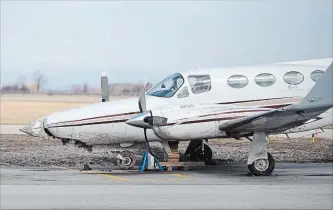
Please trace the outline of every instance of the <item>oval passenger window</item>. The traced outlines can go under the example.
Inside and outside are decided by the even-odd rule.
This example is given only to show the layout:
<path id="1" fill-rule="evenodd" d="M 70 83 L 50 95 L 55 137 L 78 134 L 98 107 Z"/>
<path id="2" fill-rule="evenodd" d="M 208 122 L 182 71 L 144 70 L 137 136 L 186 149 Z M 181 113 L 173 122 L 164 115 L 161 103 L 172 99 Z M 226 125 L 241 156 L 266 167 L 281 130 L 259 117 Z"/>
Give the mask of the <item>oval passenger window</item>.
<path id="1" fill-rule="evenodd" d="M 304 76 L 300 72 L 294 71 L 289 71 L 291 72 L 287 72 L 284 76 L 284 80 L 287 84 L 291 85 L 295 85 L 299 84 L 304 80 Z"/>
<path id="2" fill-rule="evenodd" d="M 262 87 L 268 87 L 274 84 L 276 80 L 276 79 L 272 74 L 268 73 L 262 73 L 258 75 L 257 75 L 254 80 L 256 84 Z"/>
<path id="3" fill-rule="evenodd" d="M 234 75 L 230 77 L 229 77 L 227 81 L 228 85 L 233 88 L 241 88 L 245 87 L 248 83 L 248 81 L 247 77 L 246 77 L 242 75 Z"/>
<path id="4" fill-rule="evenodd" d="M 323 73 L 324 75 L 324 71 L 320 70 L 316 70 L 312 72 L 310 76 L 313 81 L 317 82 L 321 76 Z"/>

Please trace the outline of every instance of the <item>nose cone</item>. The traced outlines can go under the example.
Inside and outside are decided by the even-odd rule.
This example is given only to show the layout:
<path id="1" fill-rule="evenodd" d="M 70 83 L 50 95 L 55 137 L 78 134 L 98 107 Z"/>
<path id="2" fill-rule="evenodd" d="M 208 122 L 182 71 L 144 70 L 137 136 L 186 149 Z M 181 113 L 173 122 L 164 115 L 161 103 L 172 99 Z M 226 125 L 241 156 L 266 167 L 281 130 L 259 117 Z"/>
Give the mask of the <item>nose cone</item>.
<path id="1" fill-rule="evenodd" d="M 143 128 L 150 128 L 149 124 L 145 122 L 144 123 L 144 118 L 148 116 L 150 116 L 150 112 L 149 111 L 141 113 L 126 121 L 126 124 L 136 127 Z"/>
<path id="2" fill-rule="evenodd" d="M 46 118 L 42 118 L 42 119 L 37 120 L 30 123 L 24 126 L 23 128 L 19 129 L 22 132 L 27 134 L 31 136 L 42 137 L 46 136 L 45 135 L 44 128 L 43 124 Z"/>
<path id="3" fill-rule="evenodd" d="M 27 134 L 31 136 L 33 136 L 33 133 L 32 128 L 36 121 L 35 121 L 31 122 L 31 123 L 26 125 L 20 129 L 18 130 L 20 131 Z"/>

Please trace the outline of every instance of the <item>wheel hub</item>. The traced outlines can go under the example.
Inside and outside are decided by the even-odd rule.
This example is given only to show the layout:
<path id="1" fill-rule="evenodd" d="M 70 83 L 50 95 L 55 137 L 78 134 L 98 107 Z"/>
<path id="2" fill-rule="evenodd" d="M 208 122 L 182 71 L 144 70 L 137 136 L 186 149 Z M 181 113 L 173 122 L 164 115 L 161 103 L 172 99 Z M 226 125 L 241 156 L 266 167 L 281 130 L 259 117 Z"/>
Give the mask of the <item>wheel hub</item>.
<path id="1" fill-rule="evenodd" d="M 259 171 L 264 171 L 268 168 L 269 164 L 268 160 L 264 159 L 259 159 L 255 161 L 254 164 L 255 168 Z"/>
<path id="2" fill-rule="evenodd" d="M 122 161 L 123 165 L 128 166 L 130 165 L 132 161 L 130 157 L 124 157 L 124 160 Z"/>

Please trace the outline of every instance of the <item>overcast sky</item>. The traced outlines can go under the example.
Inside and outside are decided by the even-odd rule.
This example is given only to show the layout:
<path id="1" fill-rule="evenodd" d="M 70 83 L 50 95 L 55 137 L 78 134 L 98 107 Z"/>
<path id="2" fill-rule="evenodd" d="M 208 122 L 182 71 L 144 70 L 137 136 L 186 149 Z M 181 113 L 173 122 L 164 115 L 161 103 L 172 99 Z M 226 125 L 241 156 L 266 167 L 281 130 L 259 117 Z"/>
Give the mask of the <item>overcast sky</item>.
<path id="1" fill-rule="evenodd" d="M 206 67 L 220 67 L 234 65 L 246 65 L 318 58 L 332 57 L 332 0 L 288 0 L 282 1 L 256 0 L 222 1 L 163 1 L 159 2 L 147 1 L 80 1 L 1 1 L 1 84 L 15 82 L 18 76 L 25 76 L 28 83 L 34 70 L 39 70 L 47 76 L 47 85 L 53 87 L 63 87 L 70 84 L 87 82 L 99 87 L 100 72 L 104 71 L 108 73 L 110 82 L 132 82 L 143 81 L 145 76 L 154 83 L 174 72 L 185 71 L 199 66 Z"/>

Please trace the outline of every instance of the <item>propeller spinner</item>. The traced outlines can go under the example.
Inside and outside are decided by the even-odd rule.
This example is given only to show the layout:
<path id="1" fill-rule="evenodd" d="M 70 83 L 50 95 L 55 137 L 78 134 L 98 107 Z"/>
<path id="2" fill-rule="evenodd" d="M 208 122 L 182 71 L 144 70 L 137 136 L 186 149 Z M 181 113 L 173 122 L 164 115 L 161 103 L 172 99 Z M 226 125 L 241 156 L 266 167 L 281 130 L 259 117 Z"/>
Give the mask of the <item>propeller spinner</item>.
<path id="1" fill-rule="evenodd" d="M 148 128 L 152 128 L 155 126 L 161 126 L 166 124 L 167 122 L 167 118 L 163 117 L 155 116 L 153 116 L 152 111 L 146 111 L 146 103 L 145 90 L 149 83 L 148 82 L 145 86 L 145 87 L 140 93 L 138 101 L 139 109 L 141 113 L 130 119 L 126 121 L 126 123 L 132 126 L 137 127 L 144 128 L 144 129 Z"/>

